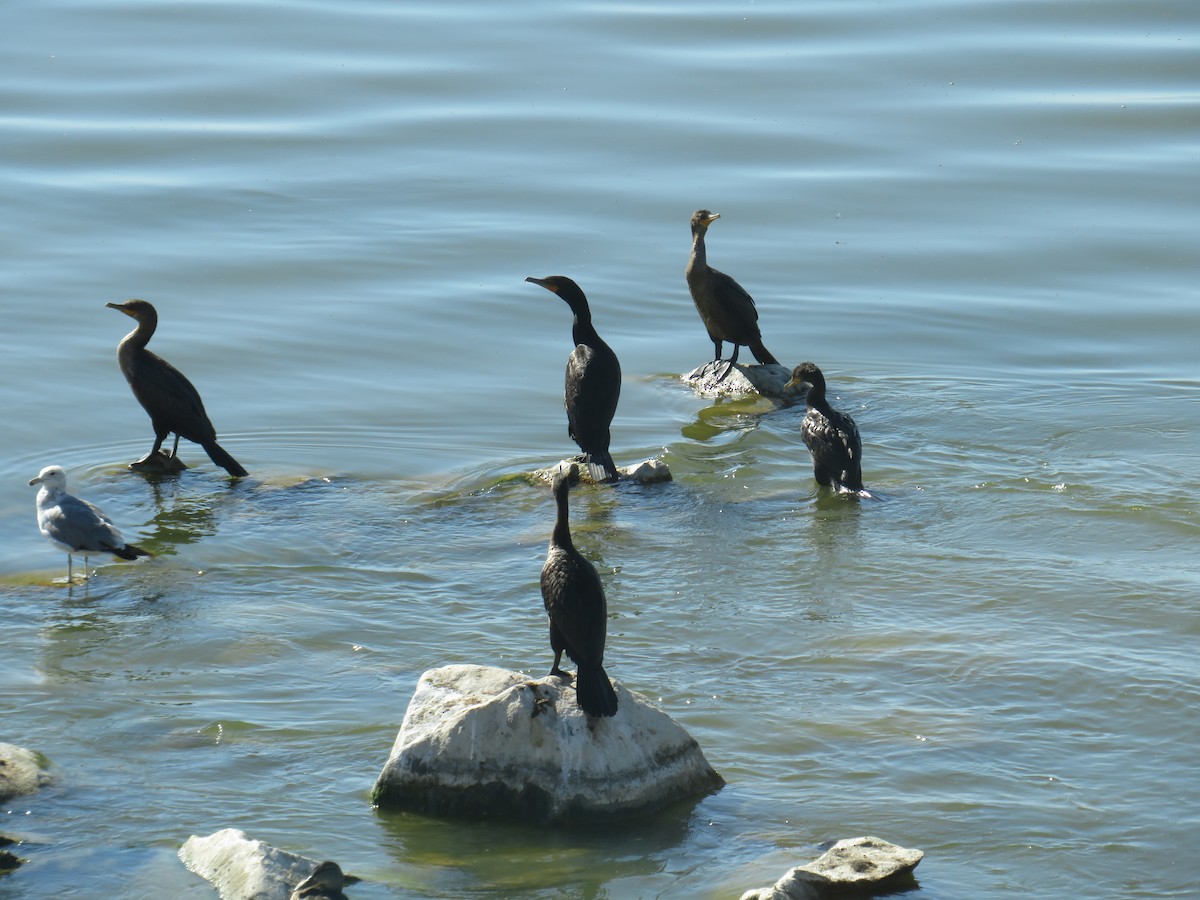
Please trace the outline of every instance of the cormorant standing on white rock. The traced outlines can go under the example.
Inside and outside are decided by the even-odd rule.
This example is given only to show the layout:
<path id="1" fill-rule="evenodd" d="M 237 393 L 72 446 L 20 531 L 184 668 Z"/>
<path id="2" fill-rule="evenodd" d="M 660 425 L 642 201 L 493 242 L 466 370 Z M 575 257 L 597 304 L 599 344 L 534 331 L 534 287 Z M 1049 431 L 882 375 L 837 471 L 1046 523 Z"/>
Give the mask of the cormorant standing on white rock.
<path id="1" fill-rule="evenodd" d="M 717 381 L 724 380 L 736 363 L 740 346 L 748 346 L 759 364 L 779 364 L 763 344 L 758 324 L 758 313 L 752 297 L 730 276 L 709 266 L 707 262 L 705 240 L 707 229 L 721 215 L 702 208 L 691 217 L 692 249 L 685 272 L 687 284 L 696 308 L 715 347 L 715 361 L 721 360 L 722 343 L 726 341 L 733 343 L 734 349 L 727 368 Z"/>
<path id="2" fill-rule="evenodd" d="M 559 667 L 563 651 L 578 665 L 575 683 L 578 704 L 587 715 L 593 717 L 612 717 L 617 711 L 617 696 L 603 667 L 607 621 L 607 605 L 601 581 L 593 565 L 576 550 L 569 531 L 568 498 L 570 486 L 579 476 L 575 465 L 569 471 L 556 477 L 553 486 L 557 515 L 540 581 L 544 605 L 549 618 L 550 641 L 555 657 L 550 674 L 569 680 L 572 676 Z"/>
<path id="3" fill-rule="evenodd" d="M 568 304 L 574 314 L 572 337 L 576 345 L 568 360 L 566 370 L 564 403 L 568 419 L 568 432 L 589 460 L 603 467 L 608 481 L 617 481 L 619 474 L 610 453 L 610 426 L 618 404 L 621 385 L 621 370 L 616 354 L 599 336 L 594 326 L 586 296 L 573 280 L 564 276 L 551 276 L 544 278 L 527 277 L 526 281 L 539 285 L 556 294 Z"/>

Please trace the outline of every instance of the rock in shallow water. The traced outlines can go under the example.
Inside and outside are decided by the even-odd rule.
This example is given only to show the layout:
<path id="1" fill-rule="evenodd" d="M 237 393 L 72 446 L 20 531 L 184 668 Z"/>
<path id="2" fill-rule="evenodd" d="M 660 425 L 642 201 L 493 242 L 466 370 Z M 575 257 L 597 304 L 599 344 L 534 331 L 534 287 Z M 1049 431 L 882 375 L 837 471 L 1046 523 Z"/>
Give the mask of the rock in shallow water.
<path id="1" fill-rule="evenodd" d="M 757 393 L 769 398 L 785 401 L 802 401 L 806 394 L 806 389 L 799 387 L 787 389 L 783 386 L 791 379 L 791 370 L 780 364 L 751 365 L 735 364 L 726 376 L 722 377 L 729 365 L 727 360 L 709 362 L 682 376 L 681 380 L 688 384 L 701 396 L 710 397 L 736 396 Z"/>
<path id="2" fill-rule="evenodd" d="M 290 900 L 295 890 L 321 867 L 329 864 L 274 848 L 260 841 L 248 839 L 244 832 L 229 827 L 206 837 L 191 836 L 180 849 L 178 855 L 189 870 L 212 883 L 218 890 L 222 900 Z M 340 895 L 327 892 L 323 894 L 300 894 L 315 897 L 335 897 Z M 345 884 L 359 880 L 350 876 L 342 876 Z"/>
<path id="3" fill-rule="evenodd" d="M 889 887 L 910 874 L 923 857 L 923 851 L 900 847 L 876 837 L 867 836 L 838 841 L 824 854 L 812 863 L 792 869 L 771 887 L 747 891 L 740 900 L 809 900 L 848 893 L 868 893 L 876 887 Z"/>
<path id="4" fill-rule="evenodd" d="M 672 481 L 672 475 L 666 463 L 656 459 L 648 459 L 636 465 L 617 466 L 621 479 L 642 483 L 654 483 Z M 573 465 L 577 466 L 577 470 L 581 481 L 585 483 L 602 483 L 607 475 L 602 467 L 582 461 L 582 457 L 562 461 L 552 467 L 536 471 L 536 476 L 551 484 L 557 475 L 565 475 Z"/>
<path id="5" fill-rule="evenodd" d="M 33 793 L 51 782 L 51 775 L 46 771 L 48 764 L 44 757 L 33 751 L 7 743 L 0 743 L 0 803 L 6 802 L 14 797 Z"/>
<path id="6" fill-rule="evenodd" d="M 650 812 L 672 802 L 709 793 L 723 784 L 692 737 L 660 709 L 614 681 L 619 710 L 613 718 L 589 719 L 577 705 L 573 687 L 552 675 L 534 680 L 520 673 L 485 666 L 459 665 L 425 671 L 412 698 L 390 756 L 373 789 L 373 801 L 381 807 L 404 808 L 432 814 L 493 815 L 553 822 Z"/>

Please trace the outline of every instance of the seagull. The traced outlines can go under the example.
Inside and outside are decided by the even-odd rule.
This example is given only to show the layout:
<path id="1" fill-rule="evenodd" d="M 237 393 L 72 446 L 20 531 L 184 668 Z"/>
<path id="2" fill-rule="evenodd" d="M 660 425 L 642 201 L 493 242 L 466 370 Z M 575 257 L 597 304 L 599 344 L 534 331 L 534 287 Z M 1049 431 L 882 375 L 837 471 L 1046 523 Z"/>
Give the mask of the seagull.
<path id="1" fill-rule="evenodd" d="M 38 475 L 29 481 L 30 485 L 41 485 L 36 498 L 37 517 L 39 530 L 53 545 L 68 554 L 68 583 L 72 581 L 72 555 L 79 552 L 84 556 L 86 579 L 89 554 L 106 552 L 127 560 L 150 555 L 147 551 L 127 543 L 108 515 L 91 503 L 66 492 L 66 473 L 61 466 L 50 466 L 42 469 Z"/>

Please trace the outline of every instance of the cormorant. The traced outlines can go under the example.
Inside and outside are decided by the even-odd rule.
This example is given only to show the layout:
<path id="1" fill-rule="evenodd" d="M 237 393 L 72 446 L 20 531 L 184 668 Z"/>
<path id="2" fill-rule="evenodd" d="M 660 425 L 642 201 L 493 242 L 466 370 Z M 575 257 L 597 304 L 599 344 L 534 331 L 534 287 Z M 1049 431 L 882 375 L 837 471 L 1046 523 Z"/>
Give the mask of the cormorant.
<path id="1" fill-rule="evenodd" d="M 610 453 L 610 425 L 618 404 L 621 385 L 621 369 L 616 355 L 594 329 L 587 297 L 573 280 L 564 276 L 550 276 L 545 278 L 528 277 L 525 281 L 540 285 L 556 294 L 568 304 L 574 314 L 572 337 L 576 345 L 567 362 L 565 381 L 565 407 L 568 419 L 568 433 L 589 459 L 604 467 L 608 481 L 618 480 L 619 474 Z"/>
<path id="2" fill-rule="evenodd" d="M 791 379 L 785 387 L 789 388 L 804 384 L 810 385 L 806 399 L 807 411 L 801 426 L 802 438 L 812 457 L 815 479 L 821 485 L 858 493 L 864 491 L 861 472 L 861 438 L 856 424 L 850 415 L 833 409 L 826 398 L 826 383 L 821 371 L 813 362 L 805 362 L 794 368 Z"/>
<path id="3" fill-rule="evenodd" d="M 701 208 L 691 217 L 692 249 L 685 272 L 688 287 L 697 310 L 715 347 L 715 360 L 721 360 L 722 343 L 726 341 L 733 343 L 734 349 L 727 368 L 717 381 L 723 380 L 733 368 L 741 345 L 747 345 L 760 364 L 779 364 L 763 344 L 758 324 L 758 315 L 753 299 L 732 277 L 709 266 L 706 259 L 705 237 L 708 226 L 721 215 Z"/>
<path id="4" fill-rule="evenodd" d="M 349 900 L 341 888 L 360 880 L 356 876 L 345 875 L 336 862 L 324 861 L 317 865 L 311 874 L 297 885 L 291 894 L 289 900 Z"/>
<path id="5" fill-rule="evenodd" d="M 594 566 L 575 549 L 568 524 L 568 495 L 571 483 L 579 478 L 577 467 L 572 465 L 568 473 L 557 475 L 552 486 L 558 513 L 540 580 L 544 605 L 548 615 L 550 640 L 555 656 L 550 674 L 569 680 L 572 676 L 559 667 L 564 650 L 578 666 L 575 682 L 578 704 L 589 717 L 608 717 L 616 714 L 617 697 L 602 664 L 606 637 L 607 607 L 602 585 Z"/>
<path id="6" fill-rule="evenodd" d="M 109 303 L 105 306 L 121 311 L 137 321 L 137 327 L 120 342 L 117 353 L 119 365 L 136 398 L 151 418 L 155 441 L 151 451 L 133 465 L 148 462 L 158 454 L 168 434 L 174 432 L 175 440 L 169 459 L 176 458 L 180 436 L 201 445 L 213 462 L 235 477 L 247 476 L 246 470 L 218 444 L 215 430 L 206 413 L 199 392 L 184 375 L 170 364 L 146 348 L 157 327 L 157 314 L 154 306 L 145 300 L 133 299 L 121 304 Z"/>
<path id="7" fill-rule="evenodd" d="M 96 553 L 106 552 L 127 560 L 150 555 L 147 551 L 127 543 L 110 518 L 100 509 L 87 501 L 66 493 L 66 473 L 61 466 L 50 466 L 42 469 L 38 475 L 29 481 L 30 486 L 41 485 L 36 498 L 37 519 L 40 532 L 56 547 L 68 554 L 68 582 L 73 581 L 72 554 L 79 553 L 85 557 L 85 578 L 88 577 L 88 555 Z"/>

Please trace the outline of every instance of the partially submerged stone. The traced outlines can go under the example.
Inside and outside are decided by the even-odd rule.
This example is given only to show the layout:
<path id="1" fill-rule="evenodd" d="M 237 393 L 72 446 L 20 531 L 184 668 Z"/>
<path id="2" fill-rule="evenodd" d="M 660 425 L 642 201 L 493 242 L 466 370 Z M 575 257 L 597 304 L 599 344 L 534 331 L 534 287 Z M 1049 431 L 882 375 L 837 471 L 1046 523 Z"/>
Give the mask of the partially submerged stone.
<path id="1" fill-rule="evenodd" d="M 587 483 L 600 483 L 604 481 L 607 473 L 601 466 L 585 462 L 581 458 L 562 460 L 554 466 L 536 471 L 536 476 L 551 484 L 557 475 L 565 475 L 573 465 L 577 467 L 578 474 L 581 481 Z M 621 479 L 634 481 L 640 483 L 654 483 L 672 481 L 672 475 L 666 463 L 652 458 L 633 465 L 617 467 Z"/>
<path id="2" fill-rule="evenodd" d="M 0 743 L 0 803 L 4 803 L 17 796 L 31 794 L 50 783 L 53 779 L 47 770 L 49 762 L 39 753 L 9 743 Z"/>
<path id="3" fill-rule="evenodd" d="M 328 873 L 330 864 L 337 870 L 336 874 L 347 884 L 359 880 L 351 876 L 343 876 L 336 864 L 326 863 L 275 848 L 257 840 L 251 840 L 239 829 L 227 828 L 206 837 L 191 836 L 177 853 L 189 870 L 212 883 L 218 889 L 222 900 L 290 900 L 315 873 Z M 326 897 L 335 900 L 340 894 L 327 891 L 323 893 L 305 892 L 297 895 L 306 898 Z M 332 883 L 327 877 L 320 877 L 315 884 Z"/>
<path id="4" fill-rule="evenodd" d="M 16 869 L 22 864 L 23 860 L 8 849 L 0 849 L 0 874 Z M 0 848 L 7 848 L 12 847 L 18 844 L 17 840 L 0 834 Z"/>
<path id="5" fill-rule="evenodd" d="M 867 836 L 838 841 L 824 854 L 812 863 L 792 869 L 771 887 L 747 891 L 740 900 L 810 900 L 848 893 L 863 894 L 896 886 L 911 874 L 924 855 L 922 850 L 903 848 L 876 837 Z"/>
<path id="6" fill-rule="evenodd" d="M 176 456 L 173 456 L 160 449 L 154 453 L 128 464 L 129 470 L 150 474 L 166 474 L 184 471 L 188 468 L 184 462 Z"/>
<path id="7" fill-rule="evenodd" d="M 613 718 L 589 719 L 578 706 L 572 685 L 554 676 L 532 679 L 520 673 L 485 666 L 459 665 L 428 670 L 421 677 L 388 760 L 373 789 L 373 802 L 380 807 L 410 809 L 430 814 L 493 815 L 554 822 L 648 813 L 674 801 L 697 797 L 720 787 L 724 782 L 710 766 L 695 740 L 677 723 L 643 697 L 614 682 L 619 708 Z"/>
<path id="8" fill-rule="evenodd" d="M 754 393 L 782 401 L 795 401 L 804 399 L 806 391 L 803 387 L 784 388 L 791 377 L 791 370 L 780 364 L 746 365 L 737 363 L 730 370 L 728 360 L 713 360 L 680 377 L 688 384 L 701 396 L 714 397 L 737 396 Z"/>

